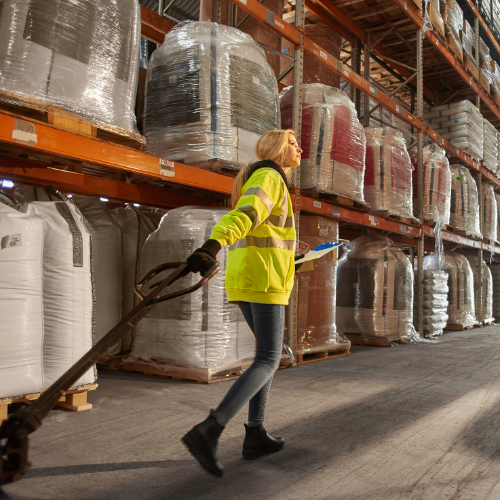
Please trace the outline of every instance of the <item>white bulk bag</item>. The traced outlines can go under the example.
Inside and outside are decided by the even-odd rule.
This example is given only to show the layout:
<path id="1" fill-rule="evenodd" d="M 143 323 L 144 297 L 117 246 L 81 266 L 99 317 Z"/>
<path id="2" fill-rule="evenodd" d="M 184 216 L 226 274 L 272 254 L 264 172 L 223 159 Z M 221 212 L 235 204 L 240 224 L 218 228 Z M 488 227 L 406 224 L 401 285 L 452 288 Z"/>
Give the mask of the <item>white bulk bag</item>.
<path id="1" fill-rule="evenodd" d="M 483 221 L 483 236 L 491 241 L 497 241 L 497 204 L 494 190 L 491 184 L 484 182 L 483 181 L 482 186 L 481 198 Z"/>
<path id="2" fill-rule="evenodd" d="M 493 322 L 495 318 L 493 316 L 493 280 L 491 270 L 482 259 L 481 261 L 483 278 L 483 286 L 481 287 L 478 274 L 479 270 L 478 257 L 468 257 L 469 262 L 472 270 L 474 281 L 474 288 L 475 310 L 477 318 L 481 320 L 482 324 L 488 324 Z M 480 291 L 482 292 L 481 303 L 480 302 L 479 297 Z"/>

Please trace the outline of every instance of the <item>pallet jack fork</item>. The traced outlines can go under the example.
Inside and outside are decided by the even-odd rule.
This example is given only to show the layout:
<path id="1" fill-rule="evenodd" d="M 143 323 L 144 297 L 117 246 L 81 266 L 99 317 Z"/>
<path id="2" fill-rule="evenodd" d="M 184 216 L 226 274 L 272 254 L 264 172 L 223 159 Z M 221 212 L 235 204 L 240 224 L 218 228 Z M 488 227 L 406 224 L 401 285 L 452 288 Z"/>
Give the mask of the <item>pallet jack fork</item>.
<path id="1" fill-rule="evenodd" d="M 37 430 L 43 420 L 59 400 L 77 381 L 84 374 L 114 345 L 128 332 L 157 304 L 196 291 L 209 281 L 219 270 L 219 264 L 216 260 L 208 262 L 201 280 L 192 286 L 165 295 L 161 293 L 176 281 L 189 273 L 185 262 L 168 263 L 158 266 L 148 273 L 144 278 L 135 288 L 135 292 L 141 300 L 131 311 L 90 350 L 43 393 L 41 397 L 28 407 L 20 408 L 0 425 L 0 499 L 6 499 L 10 498 L 2 491 L 1 486 L 18 481 L 26 474 L 31 465 L 28 460 L 28 436 Z M 170 275 L 156 283 L 150 284 L 153 279 L 161 273 L 172 269 L 176 269 Z M 148 292 L 143 291 L 148 285 Z"/>

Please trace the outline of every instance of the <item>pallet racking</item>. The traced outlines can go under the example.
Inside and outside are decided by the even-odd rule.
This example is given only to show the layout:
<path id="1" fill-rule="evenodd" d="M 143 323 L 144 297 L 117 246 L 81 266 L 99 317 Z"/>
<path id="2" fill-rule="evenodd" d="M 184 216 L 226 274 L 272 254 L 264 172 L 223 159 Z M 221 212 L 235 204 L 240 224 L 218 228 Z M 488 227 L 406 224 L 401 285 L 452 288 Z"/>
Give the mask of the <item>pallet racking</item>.
<path id="1" fill-rule="evenodd" d="M 289 23 L 256 0 L 231 0 L 230 21 L 236 26 L 238 8 L 269 27 L 294 46 L 293 57 L 287 56 L 292 65 L 277 79 L 282 80 L 293 68 L 294 104 L 292 126 L 300 138 L 304 52 L 308 53 L 352 85 L 352 96 L 359 109 L 360 91 L 412 126 L 413 145 L 417 150 L 419 188 L 418 215 L 422 221 L 422 160 L 424 139 L 434 141 L 446 150 L 452 160 L 465 165 L 477 176 L 479 186 L 485 177 L 497 187 L 500 181 L 478 161 L 440 136 L 422 121 L 424 102 L 441 103 L 475 96 L 483 111 L 496 126 L 500 125 L 500 109 L 481 86 L 466 71 L 440 37 L 433 30 L 424 30 L 424 16 L 413 0 L 295 0 L 295 12 L 286 14 L 294 20 Z M 92 196 L 105 196 L 113 201 L 136 203 L 145 206 L 168 208 L 185 205 L 222 206 L 232 190 L 232 178 L 220 174 L 149 155 L 139 150 L 84 134 L 77 128 L 60 128 L 31 116 L 16 114 L 0 106 L 0 176 L 34 185 L 52 184 L 63 192 Z M 434 229 L 426 224 L 397 221 L 387 217 L 366 213 L 331 202 L 305 197 L 300 191 L 300 176 L 295 172 L 293 195 L 297 226 L 301 212 L 335 218 L 340 222 L 342 237 L 355 237 L 367 231 L 383 231 L 416 255 L 417 267 L 416 282 L 423 284 L 422 267 L 424 252 L 433 250 Z M 304 35 L 306 9 L 309 15 L 326 24 L 342 35 L 351 49 L 343 48 L 344 59 L 332 55 Z M 161 45 L 165 36 L 175 25 L 171 21 L 142 6 L 142 36 Z M 481 258 L 484 251 L 498 259 L 500 246 L 470 239 L 446 230 L 442 234 L 444 243 L 477 251 Z M 295 287 L 288 316 L 287 340 L 295 353 L 297 349 L 297 287 Z M 416 329 L 422 333 L 422 286 L 418 286 L 419 324 Z M 221 19 L 221 0 L 213 0 L 213 20 Z M 384 73 L 385 85 L 373 77 L 375 71 Z M 369 99 L 365 99 L 365 125 L 370 115 Z M 472 9 L 476 17 L 476 34 L 482 21 L 477 10 Z"/>

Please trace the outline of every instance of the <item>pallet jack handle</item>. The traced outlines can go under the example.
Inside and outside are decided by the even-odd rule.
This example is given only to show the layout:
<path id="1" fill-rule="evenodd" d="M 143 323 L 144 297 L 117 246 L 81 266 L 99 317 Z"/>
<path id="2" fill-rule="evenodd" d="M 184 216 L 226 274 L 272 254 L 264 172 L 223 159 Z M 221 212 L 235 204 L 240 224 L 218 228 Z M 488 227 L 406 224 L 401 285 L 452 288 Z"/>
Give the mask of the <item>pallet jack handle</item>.
<path id="1" fill-rule="evenodd" d="M 200 281 L 189 287 L 163 295 L 162 292 L 176 281 L 190 273 L 185 262 L 166 263 L 158 266 L 149 272 L 135 288 L 135 293 L 142 299 L 124 318 L 100 340 L 79 360 L 56 381 L 34 402 L 28 407 L 21 408 L 4 421 L 0 427 L 0 499 L 9 497 L 1 491 L 1 486 L 20 480 L 30 468 L 30 464 L 28 460 L 28 435 L 36 431 L 43 420 L 59 400 L 100 358 L 128 332 L 157 304 L 196 291 L 209 281 L 219 270 L 219 262 L 215 260 L 208 262 Z M 172 269 L 176 270 L 165 278 L 153 284 L 149 283 L 161 273 Z M 147 286 L 149 291 L 144 291 Z"/>

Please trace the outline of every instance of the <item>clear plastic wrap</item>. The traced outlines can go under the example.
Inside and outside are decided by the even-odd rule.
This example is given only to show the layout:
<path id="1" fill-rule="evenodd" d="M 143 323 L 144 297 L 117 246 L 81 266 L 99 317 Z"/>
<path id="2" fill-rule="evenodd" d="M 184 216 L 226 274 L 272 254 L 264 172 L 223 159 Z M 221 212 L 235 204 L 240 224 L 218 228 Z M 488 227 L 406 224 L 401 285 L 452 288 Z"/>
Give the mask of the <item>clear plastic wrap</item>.
<path id="1" fill-rule="evenodd" d="M 413 273 L 411 264 L 404 252 L 387 237 L 380 234 L 358 237 L 347 245 L 344 253 L 338 262 L 338 287 L 341 292 L 337 294 L 337 324 L 339 331 L 345 334 L 355 344 L 380 344 L 385 345 L 409 340 L 414 336 L 413 319 Z"/>
<path id="2" fill-rule="evenodd" d="M 135 132 L 134 113 L 138 71 L 141 24 L 139 1 L 135 0 L 103 0 L 98 2 L 90 0 L 4 0 L 0 5 L 0 88 L 4 99 L 17 101 L 17 97 L 30 104 L 42 103 L 58 107 L 97 123 Z"/>
<path id="3" fill-rule="evenodd" d="M 440 33 L 443 38 L 445 37 L 445 29 L 443 19 L 440 13 L 440 4 L 439 0 L 424 0 L 425 6 L 425 10 L 424 23 L 423 25 L 424 31 L 431 31 L 435 30 Z"/>
<path id="4" fill-rule="evenodd" d="M 497 217 L 497 204 L 494 190 L 492 185 L 483 181 L 482 184 L 482 195 L 481 197 L 483 221 L 482 227 L 483 229 L 483 237 L 493 242 L 497 240 L 497 228 L 498 224 Z"/>
<path id="5" fill-rule="evenodd" d="M 458 4 L 456 0 L 447 0 L 446 5 L 442 8 L 443 20 L 445 26 L 446 40 L 454 52 L 460 60 L 463 60 L 463 56 L 462 45 L 460 39 L 460 34 L 463 28 L 463 12 Z"/>
<path id="6" fill-rule="evenodd" d="M 479 58 L 480 66 L 482 69 L 486 69 L 487 71 L 492 72 L 491 58 L 490 51 L 488 47 L 482 38 L 480 36 L 479 40 L 480 46 L 480 51 Z"/>
<path id="7" fill-rule="evenodd" d="M 255 338 L 237 305 L 229 303 L 224 287 L 226 263 L 228 250 L 226 246 L 219 253 L 217 258 L 220 264 L 220 271 L 209 283 L 199 290 L 156 306 L 137 326 L 130 358 L 146 360 L 161 360 L 178 365 L 208 369 L 213 373 L 234 365 L 241 365 L 243 361 L 253 358 L 255 354 Z M 183 261 L 197 248 L 210 237 L 213 227 L 228 210 L 221 208 L 210 209 L 194 207 L 184 207 L 171 210 L 163 217 L 157 230 L 149 236 L 144 246 L 140 266 L 142 276 L 161 263 Z M 195 283 L 199 280 L 199 275 L 191 274 L 171 286 L 172 292 Z"/>
<path id="8" fill-rule="evenodd" d="M 495 127 L 487 120 L 483 118 L 483 162 L 485 167 L 492 172 L 496 174 L 498 167 L 498 133 Z"/>
<path id="9" fill-rule="evenodd" d="M 349 98 L 339 89 L 320 84 L 303 85 L 302 127 L 301 146 L 303 150 L 301 165 L 301 189 L 316 189 L 324 192 L 346 196 L 362 203 L 364 202 L 363 190 L 364 184 L 366 144 L 364 131 L 357 117 L 355 106 Z M 292 128 L 293 88 L 289 87 L 283 90 L 280 95 L 281 118 L 283 128 Z"/>
<path id="10" fill-rule="evenodd" d="M 433 268 L 438 260 L 434 258 L 427 258 L 427 261 L 424 260 L 423 306 L 423 318 L 424 336 L 430 338 L 442 335 L 443 331 L 447 324 L 448 318 L 448 295 L 449 291 L 448 284 L 448 276 L 446 272 L 433 269 L 428 269 L 429 266 Z M 414 320 L 416 323 L 416 317 L 417 311 L 414 310 Z"/>
<path id="11" fill-rule="evenodd" d="M 482 239 L 480 228 L 479 203 L 478 198 L 477 185 L 468 168 L 460 164 L 450 165 L 452 183 L 451 184 L 450 225 L 454 228 L 461 231 L 465 231 L 466 235 L 469 236 Z"/>
<path id="12" fill-rule="evenodd" d="M 412 173 L 413 167 L 402 133 L 394 129 L 386 127 L 365 127 L 366 143 L 366 166 L 364 184 L 364 192 L 366 201 L 370 206 L 371 211 L 387 211 L 392 215 L 397 215 L 403 217 L 413 218 L 412 183 Z"/>
<path id="13" fill-rule="evenodd" d="M 500 318 L 500 263 L 493 263 L 488 266 L 491 273 L 492 279 L 492 314 L 497 322 Z"/>
<path id="14" fill-rule="evenodd" d="M 311 262 L 311 270 L 302 269 L 297 274 L 299 295 L 298 297 L 297 334 L 297 353 L 303 353 L 326 351 L 342 350 L 350 347 L 350 341 L 342 334 L 338 333 L 336 323 L 337 261 L 333 258 L 335 253 L 331 252 L 324 257 Z M 312 248 L 338 240 L 338 222 L 325 217 L 309 215 L 300 215 L 300 239 Z"/>
<path id="15" fill-rule="evenodd" d="M 213 159 L 223 160 L 236 169 L 256 159 L 254 148 L 259 137 L 267 131 L 280 128 L 278 89 L 275 75 L 267 60 L 264 52 L 250 36 L 237 29 L 209 22 L 187 22 L 179 25 L 166 35 L 164 44 L 154 52 L 148 67 L 145 110 L 146 151 L 151 154 L 192 165 L 202 164 Z"/>
<path id="16" fill-rule="evenodd" d="M 483 277 L 482 298 L 482 305 L 480 302 L 479 297 L 481 284 L 478 278 L 478 272 L 479 266 L 478 261 L 478 257 L 468 257 L 469 262 L 474 276 L 474 286 L 475 308 L 477 317 L 481 318 L 483 324 L 489 324 L 493 322 L 495 318 L 493 316 L 493 287 L 492 274 L 489 268 L 483 260 L 481 260 Z M 482 314 L 479 313 L 480 310 Z"/>
<path id="17" fill-rule="evenodd" d="M 474 56 L 475 52 L 474 48 L 475 42 L 474 43 L 475 34 L 473 29 L 466 19 L 464 19 L 463 24 L 463 29 L 461 33 L 462 44 L 464 51 L 467 55 L 476 65 Z"/>

